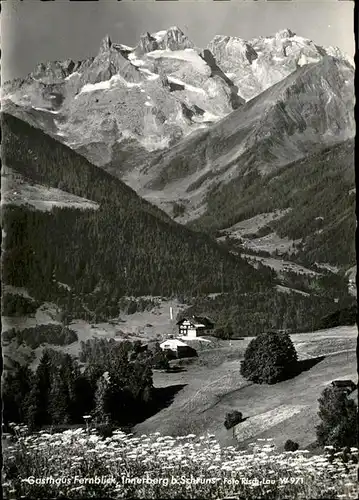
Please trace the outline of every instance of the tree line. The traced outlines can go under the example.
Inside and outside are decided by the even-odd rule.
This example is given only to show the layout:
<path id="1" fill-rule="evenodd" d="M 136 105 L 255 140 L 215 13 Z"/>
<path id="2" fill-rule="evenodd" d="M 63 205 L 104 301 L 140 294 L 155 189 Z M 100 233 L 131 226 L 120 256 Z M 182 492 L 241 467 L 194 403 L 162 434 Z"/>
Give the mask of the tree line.
<path id="1" fill-rule="evenodd" d="M 68 354 L 52 349 L 44 350 L 35 372 L 28 366 L 15 363 L 11 371 L 5 372 L 3 380 L 3 421 L 6 427 L 11 422 L 27 424 L 32 431 L 45 426 L 57 425 L 84 424 L 84 415 L 91 415 L 95 424 L 104 425 L 130 426 L 153 413 L 161 403 L 153 386 L 152 373 L 153 368 L 166 368 L 169 362 L 157 343 L 152 349 L 145 349 L 140 342 L 134 343 L 127 341 L 117 342 L 112 339 L 92 339 L 82 344 L 79 360 Z"/>
<path id="2" fill-rule="evenodd" d="M 200 297 L 195 299 L 192 305 L 181 312 L 179 318 L 196 315 L 210 317 L 216 325 L 213 335 L 223 338 L 233 338 L 247 336 L 254 336 L 264 331 L 273 330 L 285 330 L 292 333 L 313 331 L 317 329 L 355 323 L 356 307 L 354 299 L 346 296 L 336 302 L 330 297 L 315 295 L 306 296 L 295 292 L 287 293 L 265 291 L 253 293 L 249 292 L 241 294 L 225 294 L 214 297 Z"/>

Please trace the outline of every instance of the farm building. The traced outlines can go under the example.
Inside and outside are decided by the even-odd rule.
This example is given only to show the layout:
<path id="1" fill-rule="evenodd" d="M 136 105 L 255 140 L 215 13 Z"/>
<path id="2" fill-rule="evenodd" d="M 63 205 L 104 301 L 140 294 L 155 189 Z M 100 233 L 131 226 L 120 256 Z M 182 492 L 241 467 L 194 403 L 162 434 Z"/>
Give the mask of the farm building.
<path id="1" fill-rule="evenodd" d="M 336 380 L 332 381 L 332 386 L 343 390 L 349 394 L 353 392 L 356 388 L 357 387 L 355 383 L 351 380 Z"/>
<path id="2" fill-rule="evenodd" d="M 160 348 L 165 351 L 172 351 L 178 358 L 189 357 L 197 356 L 197 351 L 185 343 L 178 339 L 168 339 L 160 344 Z"/>
<path id="3" fill-rule="evenodd" d="M 214 323 L 207 318 L 198 316 L 194 316 L 190 318 L 184 318 L 177 322 L 179 329 L 179 333 L 181 337 L 186 337 L 192 339 L 202 335 L 209 335 L 214 327 Z"/>

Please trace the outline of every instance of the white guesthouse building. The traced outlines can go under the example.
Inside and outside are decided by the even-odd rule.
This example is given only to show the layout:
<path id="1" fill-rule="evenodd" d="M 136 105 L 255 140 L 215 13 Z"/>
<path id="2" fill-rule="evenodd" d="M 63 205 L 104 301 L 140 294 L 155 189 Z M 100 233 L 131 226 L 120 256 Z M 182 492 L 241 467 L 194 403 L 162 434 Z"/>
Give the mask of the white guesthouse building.
<path id="1" fill-rule="evenodd" d="M 205 317 L 194 316 L 189 318 L 184 318 L 177 322 L 179 329 L 179 333 L 181 338 L 185 337 L 189 339 L 194 339 L 202 335 L 210 335 L 211 331 L 214 327 L 214 324 L 209 319 Z"/>

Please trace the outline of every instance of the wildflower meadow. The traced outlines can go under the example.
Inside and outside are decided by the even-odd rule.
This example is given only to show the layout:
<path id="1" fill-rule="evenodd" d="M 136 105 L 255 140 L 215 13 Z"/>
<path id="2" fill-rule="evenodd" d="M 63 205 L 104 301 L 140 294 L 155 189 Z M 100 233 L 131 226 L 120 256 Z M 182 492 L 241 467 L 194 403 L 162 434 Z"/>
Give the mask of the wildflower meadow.
<path id="1" fill-rule="evenodd" d="M 15 438 L 4 451 L 3 486 L 4 495 L 6 499 L 67 497 L 71 499 L 108 497 L 115 498 L 184 498 L 219 499 L 231 496 L 246 498 L 285 499 L 332 498 L 357 498 L 356 479 L 357 475 L 356 448 L 351 448 L 349 452 L 337 451 L 328 446 L 322 455 L 311 455 L 306 449 L 293 452 L 279 452 L 270 439 L 256 441 L 246 450 L 237 450 L 233 446 L 222 448 L 212 435 L 198 437 L 193 434 L 177 437 L 163 436 L 159 433 L 137 436 L 116 430 L 111 437 L 103 438 L 94 430 L 83 428 L 56 433 L 41 431 L 36 434 L 28 434 L 26 427 L 15 425 Z"/>

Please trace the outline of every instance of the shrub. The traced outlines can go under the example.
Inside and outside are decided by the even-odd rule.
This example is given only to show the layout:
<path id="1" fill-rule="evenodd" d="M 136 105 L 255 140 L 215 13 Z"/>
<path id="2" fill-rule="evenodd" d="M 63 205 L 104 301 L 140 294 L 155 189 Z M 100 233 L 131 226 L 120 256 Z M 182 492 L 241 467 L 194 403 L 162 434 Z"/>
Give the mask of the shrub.
<path id="1" fill-rule="evenodd" d="M 96 425 L 96 429 L 99 435 L 104 438 L 108 438 L 112 436 L 115 429 L 116 428 L 112 425 L 108 423 L 104 423 L 102 424 L 98 424 Z"/>
<path id="2" fill-rule="evenodd" d="M 232 412 L 226 414 L 224 425 L 228 431 L 230 429 L 242 421 L 242 413 L 236 410 Z"/>
<path id="3" fill-rule="evenodd" d="M 159 343 L 156 342 L 152 358 L 151 364 L 154 369 L 168 369 L 169 367 L 169 362 L 168 358 L 167 353 L 163 351 L 160 347 Z"/>
<path id="4" fill-rule="evenodd" d="M 357 422 L 358 414 L 357 406 L 354 400 L 348 398 L 346 393 L 342 389 L 334 387 L 326 387 L 319 399 L 319 415 L 321 422 L 317 428 L 317 441 L 320 446 L 332 446 L 336 447 L 357 446 L 358 437 L 357 432 L 358 426 Z"/>
<path id="5" fill-rule="evenodd" d="M 285 442 L 284 449 L 286 451 L 295 451 L 299 449 L 299 444 L 289 439 Z"/>
<path id="6" fill-rule="evenodd" d="M 293 344 L 288 334 L 280 332 L 270 332 L 260 334 L 249 343 L 244 356 L 244 360 L 241 365 L 241 374 L 246 378 L 256 383 L 265 383 L 272 384 L 284 380 L 294 374 L 297 368 L 297 354 Z"/>
<path id="7" fill-rule="evenodd" d="M 224 340 L 228 340 L 233 337 L 233 333 L 232 328 L 228 325 L 227 325 L 223 327 L 219 327 L 214 330 L 213 335 L 214 336 L 220 339 Z"/>

